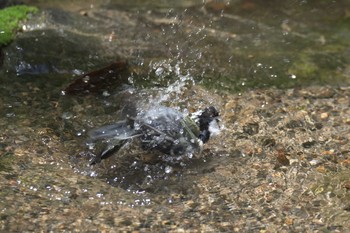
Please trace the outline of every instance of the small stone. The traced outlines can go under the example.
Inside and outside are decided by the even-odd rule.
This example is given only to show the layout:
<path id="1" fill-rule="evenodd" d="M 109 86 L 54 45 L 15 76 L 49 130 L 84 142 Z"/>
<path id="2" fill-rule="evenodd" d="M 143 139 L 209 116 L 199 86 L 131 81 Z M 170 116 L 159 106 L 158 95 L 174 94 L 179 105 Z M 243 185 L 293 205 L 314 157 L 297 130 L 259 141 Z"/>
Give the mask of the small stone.
<path id="1" fill-rule="evenodd" d="M 314 166 L 319 164 L 322 162 L 318 159 L 313 159 L 310 161 L 310 165 Z"/>
<path id="2" fill-rule="evenodd" d="M 315 97 L 320 98 L 332 98 L 336 93 L 334 89 L 333 88 L 323 87 L 316 91 L 315 96 Z"/>
<path id="3" fill-rule="evenodd" d="M 350 159 L 345 159 L 341 161 L 340 164 L 344 166 L 349 166 L 350 164 Z"/>
<path id="4" fill-rule="evenodd" d="M 324 112 L 320 114 L 320 118 L 323 120 L 325 120 L 329 118 L 329 114 L 326 112 Z"/>
<path id="5" fill-rule="evenodd" d="M 350 190 L 350 181 L 348 181 L 346 182 L 341 186 L 344 188 Z"/>
<path id="6" fill-rule="evenodd" d="M 291 218 L 286 218 L 285 223 L 288 225 L 292 225 L 293 223 L 293 219 Z"/>
<path id="7" fill-rule="evenodd" d="M 302 121 L 298 120 L 293 120 L 289 121 L 286 125 L 286 127 L 290 129 L 299 128 L 304 126 L 304 123 Z"/>
<path id="8" fill-rule="evenodd" d="M 308 141 L 303 143 L 302 142 L 302 146 L 307 149 L 310 148 L 316 144 L 316 141 Z"/>
<path id="9" fill-rule="evenodd" d="M 346 120 L 345 118 L 343 122 L 348 125 L 350 124 L 350 118 L 346 118 Z"/>
<path id="10" fill-rule="evenodd" d="M 244 126 L 243 127 L 243 132 L 249 135 L 254 135 L 258 133 L 259 131 L 259 125 L 256 123 L 250 123 Z"/>
<path id="11" fill-rule="evenodd" d="M 276 142 L 274 138 L 266 138 L 262 140 L 262 145 L 265 147 L 272 147 L 276 145 Z"/>
<path id="12" fill-rule="evenodd" d="M 276 156 L 277 158 L 278 163 L 283 166 L 289 166 L 290 164 L 290 162 L 284 149 L 278 149 L 277 152 Z"/>
<path id="13" fill-rule="evenodd" d="M 326 173 L 326 168 L 323 166 L 319 166 L 315 169 L 319 172 L 322 173 Z"/>
<path id="14" fill-rule="evenodd" d="M 314 124 L 315 128 L 319 130 L 323 128 L 323 127 L 322 123 L 317 122 Z"/>

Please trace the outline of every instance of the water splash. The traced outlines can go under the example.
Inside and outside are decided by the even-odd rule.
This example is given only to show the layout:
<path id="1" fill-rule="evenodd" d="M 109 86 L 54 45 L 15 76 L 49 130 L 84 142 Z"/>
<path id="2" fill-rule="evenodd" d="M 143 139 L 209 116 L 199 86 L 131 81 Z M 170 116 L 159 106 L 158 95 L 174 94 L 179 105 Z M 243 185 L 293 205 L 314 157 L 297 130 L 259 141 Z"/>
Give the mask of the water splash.
<path id="1" fill-rule="evenodd" d="M 184 89 L 188 88 L 192 85 L 195 85 L 195 81 L 192 76 L 188 71 L 184 74 L 182 74 L 180 66 L 180 63 L 177 63 L 174 67 L 170 67 L 174 72 L 176 78 L 174 82 L 169 84 L 169 85 L 162 90 L 160 90 L 160 94 L 158 98 L 154 100 L 155 104 L 159 105 L 163 103 L 171 100 L 176 102 L 181 100 L 181 94 L 183 93 Z"/>

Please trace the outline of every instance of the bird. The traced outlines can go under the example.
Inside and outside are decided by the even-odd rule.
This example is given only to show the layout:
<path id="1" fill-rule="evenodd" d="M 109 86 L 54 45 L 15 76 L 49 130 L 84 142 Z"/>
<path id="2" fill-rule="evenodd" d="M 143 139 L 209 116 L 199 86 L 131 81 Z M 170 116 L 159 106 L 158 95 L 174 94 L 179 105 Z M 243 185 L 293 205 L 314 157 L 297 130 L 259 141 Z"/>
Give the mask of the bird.
<path id="1" fill-rule="evenodd" d="M 98 141 L 103 141 L 108 146 L 102 152 L 96 155 L 89 164 L 95 165 L 115 154 L 126 144 L 138 139 L 143 150 L 148 151 L 155 151 L 178 158 L 185 155 L 190 158 L 196 153 L 201 153 L 204 143 L 208 142 L 211 136 L 216 135 L 220 132 L 219 121 L 219 113 L 215 107 L 211 106 L 199 111 L 193 113 L 191 117 L 173 108 L 160 105 L 138 112 L 135 116 L 127 115 L 123 120 L 91 130 L 88 134 L 90 143 L 94 143 Z"/>

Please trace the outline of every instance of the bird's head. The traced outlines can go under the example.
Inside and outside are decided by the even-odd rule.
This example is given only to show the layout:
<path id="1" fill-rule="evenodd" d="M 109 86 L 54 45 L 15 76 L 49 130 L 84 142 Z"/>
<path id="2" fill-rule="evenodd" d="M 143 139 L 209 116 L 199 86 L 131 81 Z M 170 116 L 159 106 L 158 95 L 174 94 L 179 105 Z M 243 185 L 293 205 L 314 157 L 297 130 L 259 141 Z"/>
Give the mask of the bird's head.
<path id="1" fill-rule="evenodd" d="M 198 137 L 204 144 L 208 141 L 211 136 L 215 136 L 219 134 L 220 133 L 219 118 L 219 113 L 215 107 L 211 106 L 194 114 L 196 115 L 196 121 L 199 127 L 200 132 L 198 136 Z"/>

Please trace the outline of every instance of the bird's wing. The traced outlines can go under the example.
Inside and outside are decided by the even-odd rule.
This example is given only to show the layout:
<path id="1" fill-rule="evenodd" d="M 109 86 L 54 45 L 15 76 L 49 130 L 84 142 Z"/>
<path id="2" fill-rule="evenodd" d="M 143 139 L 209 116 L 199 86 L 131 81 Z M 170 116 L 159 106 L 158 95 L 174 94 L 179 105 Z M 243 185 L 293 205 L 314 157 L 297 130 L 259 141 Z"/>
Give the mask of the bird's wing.
<path id="1" fill-rule="evenodd" d="M 184 129 L 185 129 L 185 133 L 187 133 L 191 140 L 192 139 L 197 139 L 199 135 L 199 129 L 195 122 L 189 117 L 184 117 L 180 122 Z"/>
<path id="2" fill-rule="evenodd" d="M 88 134 L 90 138 L 92 141 L 96 141 L 102 139 L 109 139 L 113 138 L 115 139 L 124 140 L 132 138 L 135 136 L 135 130 L 129 125 L 127 121 L 120 121 L 118 122 L 110 125 L 106 125 L 96 129 L 91 130 Z"/>

